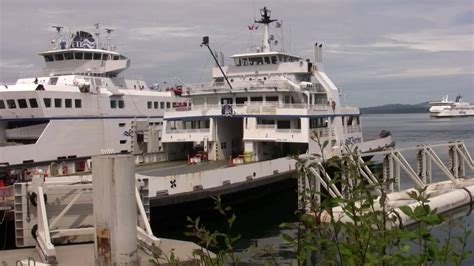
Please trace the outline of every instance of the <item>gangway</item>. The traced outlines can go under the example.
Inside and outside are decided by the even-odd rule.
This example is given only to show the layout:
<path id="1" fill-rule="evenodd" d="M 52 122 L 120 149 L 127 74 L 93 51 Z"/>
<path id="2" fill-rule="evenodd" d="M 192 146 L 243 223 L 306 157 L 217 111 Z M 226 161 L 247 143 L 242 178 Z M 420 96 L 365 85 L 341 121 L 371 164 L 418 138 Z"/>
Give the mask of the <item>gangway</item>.
<path id="1" fill-rule="evenodd" d="M 368 185 L 374 185 L 375 193 L 381 193 L 380 188 L 386 189 L 389 207 L 397 208 L 404 204 L 414 204 L 407 194 L 417 188 L 426 188 L 426 192 L 433 197 L 430 203 L 435 205 L 440 213 L 473 202 L 474 186 L 474 162 L 463 141 L 456 141 L 442 144 L 426 145 L 418 145 L 414 147 L 397 149 L 391 148 L 383 151 L 358 154 L 349 157 L 359 174 Z M 347 187 L 337 187 L 334 180 L 324 168 L 324 162 L 321 158 L 305 159 L 298 168 L 303 171 L 298 180 L 298 188 L 299 196 L 298 205 L 300 209 L 310 212 L 321 204 L 321 189 L 323 188 L 331 198 L 344 197 Z M 371 157 L 374 156 L 382 156 L 382 176 L 379 178 L 374 174 L 361 157 Z M 413 185 L 410 189 L 401 191 L 401 177 L 406 175 Z M 448 159 L 445 164 L 434 150 L 440 148 L 447 149 Z M 416 164 L 413 168 L 406 158 L 406 152 L 416 152 Z M 433 182 L 433 166 L 437 167 L 445 180 Z M 342 183 L 351 186 L 352 179 Z M 471 173 L 470 177 L 466 176 L 466 172 Z M 345 178 L 343 171 L 341 178 Z"/>

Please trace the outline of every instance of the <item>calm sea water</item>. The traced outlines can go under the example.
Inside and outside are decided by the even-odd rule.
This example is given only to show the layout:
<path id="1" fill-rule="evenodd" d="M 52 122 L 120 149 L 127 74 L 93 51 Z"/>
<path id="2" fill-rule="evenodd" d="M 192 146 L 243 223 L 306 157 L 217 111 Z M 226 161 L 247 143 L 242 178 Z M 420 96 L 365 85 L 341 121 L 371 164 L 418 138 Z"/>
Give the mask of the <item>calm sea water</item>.
<path id="1" fill-rule="evenodd" d="M 282 239 L 281 235 L 284 231 L 278 226 L 283 223 L 294 223 L 297 204 L 297 195 L 294 187 L 269 196 L 257 202 L 245 205 L 235 206 L 233 210 L 237 216 L 237 221 L 231 232 L 235 234 L 241 234 L 242 238 L 238 244 L 239 250 L 255 247 L 261 248 L 271 245 L 272 255 L 283 263 L 291 262 L 292 252 L 291 247 Z M 382 115 L 362 115 L 362 123 L 365 137 L 369 138 L 377 136 L 381 130 L 388 130 L 392 133 L 392 137 L 399 148 L 411 147 L 421 144 L 434 144 L 445 143 L 449 141 L 463 140 L 472 156 L 474 156 L 474 118 L 452 118 L 442 119 L 430 118 L 428 114 L 386 114 Z M 186 222 L 181 217 L 181 221 L 173 221 L 174 226 L 163 227 L 158 224 L 153 225 L 155 232 L 158 236 L 187 239 L 184 235 Z M 210 215 L 203 216 L 202 222 L 209 227 L 225 231 L 225 220 L 218 215 Z M 458 217 L 453 219 L 456 223 L 466 226 L 474 225 L 474 214 L 466 215 L 469 209 L 465 209 L 459 212 Z M 243 260 L 252 264 L 262 262 L 262 257 L 254 257 L 252 252 L 241 252 L 241 256 Z M 447 225 L 443 225 L 435 229 L 435 233 L 441 238 L 445 233 Z M 474 251 L 474 233 L 468 238 L 468 248 Z M 406 153 L 406 158 L 413 162 L 415 154 Z M 472 256 L 469 260 L 465 261 L 465 265 L 474 265 L 474 260 Z M 435 149 L 440 156 L 446 155 L 448 151 Z M 404 186 L 410 186 L 406 181 Z"/>

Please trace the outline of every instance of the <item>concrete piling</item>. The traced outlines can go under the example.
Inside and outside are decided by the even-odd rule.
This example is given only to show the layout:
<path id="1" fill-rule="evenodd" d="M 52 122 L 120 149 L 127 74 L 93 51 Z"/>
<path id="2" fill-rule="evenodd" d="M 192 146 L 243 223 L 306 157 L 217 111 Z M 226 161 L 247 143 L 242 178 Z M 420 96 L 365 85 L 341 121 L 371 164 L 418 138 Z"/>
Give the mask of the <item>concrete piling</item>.
<path id="1" fill-rule="evenodd" d="M 93 158 L 92 162 L 93 188 L 93 205 L 95 217 L 95 233 L 94 252 L 96 265 L 138 265 L 137 244 L 137 211 L 135 195 L 135 170 L 134 157 L 130 155 L 104 155 Z"/>

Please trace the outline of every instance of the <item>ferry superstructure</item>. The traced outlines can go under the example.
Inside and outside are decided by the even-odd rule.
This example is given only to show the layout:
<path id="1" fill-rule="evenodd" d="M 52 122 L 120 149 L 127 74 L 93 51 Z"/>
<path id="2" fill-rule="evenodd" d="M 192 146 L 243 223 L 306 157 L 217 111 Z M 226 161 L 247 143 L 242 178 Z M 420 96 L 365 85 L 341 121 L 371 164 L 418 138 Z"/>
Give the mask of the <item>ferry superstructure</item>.
<path id="1" fill-rule="evenodd" d="M 341 101 L 338 89 L 325 73 L 322 63 L 322 44 L 314 44 L 314 61 L 274 49 L 276 44 L 274 36 L 270 34 L 270 24 L 276 21 L 270 17 L 270 10 L 263 8 L 261 12 L 261 19 L 254 22 L 262 27 L 263 35 L 261 45 L 250 52 L 241 53 L 231 56 L 234 64 L 230 66 L 217 66 L 212 69 L 212 80 L 210 84 L 201 84 L 184 86 L 182 96 L 190 98 L 191 106 L 177 110 L 169 110 L 164 115 L 164 130 L 162 139 L 163 143 L 176 143 L 185 142 L 192 143 L 204 150 L 210 160 L 222 160 L 242 155 L 245 161 L 261 161 L 273 159 L 291 154 L 322 154 L 329 156 L 339 155 L 345 145 L 355 144 L 363 151 L 385 147 L 391 144 L 391 136 L 368 142 L 363 141 L 359 108 L 345 105 Z M 202 46 L 209 46 L 208 38 L 204 37 Z"/>
<path id="2" fill-rule="evenodd" d="M 444 95 L 440 101 L 433 101 L 429 102 L 430 107 L 429 110 L 431 116 L 434 116 L 439 113 L 445 109 L 448 109 L 455 104 L 455 101 L 449 100 L 449 98 L 447 94 L 445 97 Z"/>
<path id="3" fill-rule="evenodd" d="M 0 85 L 0 174 L 22 178 L 29 168 L 41 169 L 48 175 L 61 175 L 84 171 L 87 167 L 87 159 L 94 155 L 116 153 L 131 153 L 137 155 L 137 160 L 161 161 L 171 159 L 174 153 L 172 146 L 164 147 L 160 140 L 164 110 L 187 104 L 186 100 L 170 92 L 150 89 L 144 81 L 127 79 L 119 75 L 130 66 L 130 59 L 115 51 L 110 42 L 111 29 L 107 29 L 107 42 L 99 43 L 99 28 L 97 23 L 95 35 L 79 30 L 69 38 L 63 37 L 61 27 L 56 27 L 59 36 L 52 43 L 52 48 L 39 54 L 45 60 L 46 68 L 40 72 L 27 77 L 20 77 L 14 85 Z"/>

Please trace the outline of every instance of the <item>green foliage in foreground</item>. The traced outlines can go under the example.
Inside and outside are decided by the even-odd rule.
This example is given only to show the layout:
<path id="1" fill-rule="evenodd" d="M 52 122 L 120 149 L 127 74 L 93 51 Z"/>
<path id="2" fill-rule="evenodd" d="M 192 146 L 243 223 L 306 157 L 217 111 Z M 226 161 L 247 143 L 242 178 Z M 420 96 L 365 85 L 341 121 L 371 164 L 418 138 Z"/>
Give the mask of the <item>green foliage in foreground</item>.
<path id="1" fill-rule="evenodd" d="M 308 189 L 301 198 L 310 203 L 306 210 L 297 212 L 299 222 L 295 224 L 284 224 L 280 226 L 294 233 L 281 235 L 295 250 L 294 265 L 459 265 L 473 252 L 466 250 L 466 241 L 472 230 L 464 225 L 448 224 L 447 238 L 440 242 L 432 233 L 432 228 L 445 222 L 442 216 L 429 206 L 429 197 L 425 192 L 426 188 L 419 188 L 408 195 L 419 204 L 413 209 L 405 205 L 399 209 L 403 213 L 398 213 L 392 208 L 387 208 L 387 189 L 392 181 L 388 180 L 375 185 L 369 185 L 361 175 L 357 164 L 350 154 L 341 158 L 332 158 L 324 162 L 325 168 L 335 169 L 333 183 L 343 188 L 344 198 L 331 198 Z M 195 251 L 196 264 L 213 265 L 238 265 L 239 257 L 235 255 L 234 246 L 241 236 L 230 234 L 236 218 L 229 207 L 223 207 L 218 196 L 215 209 L 226 219 L 228 232 L 224 233 L 207 229 L 198 218 L 194 220 L 188 218 L 189 223 L 186 235 L 194 238 L 203 249 Z M 271 248 L 266 247 L 256 253 L 267 257 L 266 265 L 278 265 L 277 259 L 272 256 Z M 408 229 L 403 227 L 401 215 L 406 215 L 417 223 Z M 304 175 L 309 166 L 307 162 L 299 161 L 299 174 Z M 175 265 L 180 264 L 171 253 L 166 259 L 168 264 Z M 320 205 L 314 200 L 318 197 L 325 198 Z M 335 206 L 340 206 L 339 214 L 333 211 Z M 217 250 L 214 256 L 209 250 Z M 458 235 L 453 235 L 453 231 L 457 231 Z M 377 196 L 373 191 L 378 191 Z"/>

